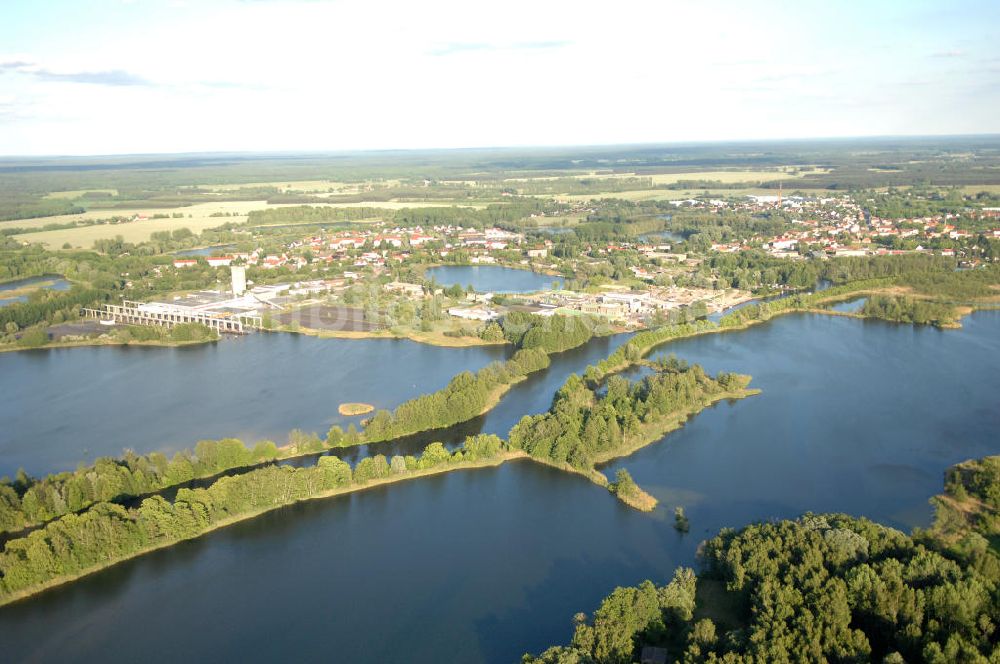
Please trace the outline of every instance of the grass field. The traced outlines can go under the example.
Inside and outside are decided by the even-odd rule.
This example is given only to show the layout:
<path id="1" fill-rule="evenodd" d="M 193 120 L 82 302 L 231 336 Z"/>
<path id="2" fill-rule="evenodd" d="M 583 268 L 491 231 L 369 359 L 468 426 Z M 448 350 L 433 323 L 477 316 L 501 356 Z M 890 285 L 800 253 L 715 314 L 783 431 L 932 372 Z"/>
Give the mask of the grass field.
<path id="1" fill-rule="evenodd" d="M 702 189 L 680 190 L 640 190 L 617 192 L 606 192 L 595 194 L 567 195 L 560 195 L 553 197 L 560 202 L 583 202 L 595 199 L 608 198 L 614 198 L 633 201 L 670 200 L 679 200 L 691 198 L 708 192 L 709 195 L 721 197 L 730 196 L 763 195 L 775 195 L 777 190 L 754 188 L 745 189 Z"/>
<path id="2" fill-rule="evenodd" d="M 73 200 L 81 197 L 88 193 L 102 193 L 114 196 L 118 195 L 118 191 L 115 189 L 87 189 L 85 190 L 76 190 L 53 192 L 46 195 L 45 198 L 54 199 L 62 199 Z"/>
<path id="3" fill-rule="evenodd" d="M 407 208 L 453 207 L 462 207 L 476 209 L 485 209 L 489 204 L 501 201 L 478 201 L 474 203 L 463 200 L 445 201 L 436 199 L 429 201 L 378 201 L 354 203 L 333 203 L 311 204 L 337 208 L 363 207 L 396 210 Z"/>
<path id="4" fill-rule="evenodd" d="M 129 217 L 138 213 L 151 217 L 155 214 L 184 214 L 183 218 L 150 219 L 119 224 L 106 224 L 48 231 L 29 232 L 13 236 L 18 240 L 41 243 L 52 249 L 58 249 L 68 242 L 75 248 L 91 248 L 95 240 L 111 238 L 121 235 L 125 241 L 136 243 L 148 240 L 153 232 L 186 228 L 197 234 L 205 230 L 230 222 L 240 223 L 245 222 L 250 211 L 292 206 L 293 204 L 269 204 L 264 201 L 232 201 L 228 202 L 204 203 L 189 206 L 172 208 L 136 208 L 116 210 L 91 210 L 78 215 L 61 215 L 33 219 L 0 222 L 0 227 L 14 228 L 39 229 L 48 224 L 86 220 L 105 219 L 115 216 Z M 367 207 L 394 210 L 410 207 L 450 207 L 459 204 L 454 202 L 433 201 L 429 202 L 381 202 L 338 204 L 312 204 L 338 208 L 355 207 Z M 462 207 L 484 208 L 488 203 L 479 202 L 472 204 L 462 202 Z M 235 216 L 212 217 L 213 213 L 227 213 Z"/>
<path id="5" fill-rule="evenodd" d="M 543 227 L 543 228 L 554 227 L 569 227 L 574 226 L 584 221 L 585 215 L 579 214 L 577 215 L 568 215 L 537 217 L 524 222 L 524 228 L 527 229 Z"/>
<path id="6" fill-rule="evenodd" d="M 199 185 L 203 188 L 213 191 L 234 191 L 249 188 L 274 187 L 282 191 L 288 190 L 306 192 L 326 192 L 332 189 L 340 192 L 345 190 L 356 191 L 358 187 L 357 183 L 353 184 L 330 180 L 300 180 L 296 181 L 279 181 L 236 184 L 223 184 Z"/>
<path id="7" fill-rule="evenodd" d="M 684 180 L 710 180 L 719 181 L 725 184 L 779 180 L 793 180 L 812 174 L 821 174 L 826 173 L 827 169 L 803 167 L 799 172 L 795 173 L 786 168 L 771 171 L 765 170 L 741 170 L 709 171 L 685 173 L 654 174 L 650 176 L 655 184 L 672 184 Z"/>

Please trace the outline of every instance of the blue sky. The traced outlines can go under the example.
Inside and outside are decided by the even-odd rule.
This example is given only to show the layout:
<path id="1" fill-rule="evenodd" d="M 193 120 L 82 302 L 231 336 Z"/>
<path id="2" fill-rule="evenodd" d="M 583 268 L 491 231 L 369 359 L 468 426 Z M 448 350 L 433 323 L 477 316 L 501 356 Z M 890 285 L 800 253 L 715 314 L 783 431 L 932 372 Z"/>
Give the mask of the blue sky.
<path id="1" fill-rule="evenodd" d="M 0 6 L 0 154 L 98 154 L 232 150 L 317 150 L 627 143 L 843 136 L 1000 133 L 1000 1 L 819 2 L 684 0 L 573 2 L 539 0 L 480 3 L 457 0 L 379 2 L 375 0 L 5 0 Z"/>

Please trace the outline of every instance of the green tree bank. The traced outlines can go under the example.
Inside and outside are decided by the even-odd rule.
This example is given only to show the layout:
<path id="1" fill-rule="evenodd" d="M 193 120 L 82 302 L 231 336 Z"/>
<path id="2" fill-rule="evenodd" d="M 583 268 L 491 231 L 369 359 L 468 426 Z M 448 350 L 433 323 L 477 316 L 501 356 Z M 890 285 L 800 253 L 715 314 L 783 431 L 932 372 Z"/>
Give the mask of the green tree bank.
<path id="1" fill-rule="evenodd" d="M 880 296 L 871 296 L 860 309 L 860 315 L 867 318 L 876 318 L 895 322 L 922 325 L 933 325 L 937 327 L 951 327 L 956 326 L 959 315 L 955 307 L 944 303 L 907 297 Z"/>
<path id="2" fill-rule="evenodd" d="M 389 459 L 381 455 L 365 458 L 353 467 L 335 456 L 321 456 L 315 466 L 305 468 L 271 465 L 217 480 L 207 488 L 179 489 L 173 502 L 157 495 L 144 499 L 136 509 L 101 501 L 80 514 L 67 514 L 28 535 L 8 541 L 0 555 L 0 605 L 141 554 L 186 539 L 197 537 L 214 529 L 298 501 L 329 496 L 370 486 L 448 470 L 491 465 L 519 455 L 506 450 L 502 440 L 492 435 L 470 436 L 458 450 L 449 453 L 440 443 L 430 443 L 421 456 L 394 457 Z"/>
<path id="3" fill-rule="evenodd" d="M 197 443 L 194 449 L 177 452 L 169 459 L 159 451 L 142 456 L 128 450 L 122 458 L 101 457 L 89 466 L 81 466 L 75 471 L 52 474 L 40 479 L 34 479 L 20 471 L 14 479 L 4 478 L 0 482 L 0 532 L 14 532 L 43 523 L 66 514 L 77 512 L 99 502 L 119 502 L 152 493 L 196 479 L 206 478 L 227 471 L 275 460 L 298 450 L 294 448 L 279 449 L 272 441 L 262 441 L 250 448 L 239 440 L 231 439 L 204 440 Z"/>
<path id="4" fill-rule="evenodd" d="M 725 529 L 700 548 L 701 573 L 679 568 L 670 582 L 660 587 L 647 580 L 636 587 L 616 588 L 590 617 L 578 613 L 571 643 L 522 658 L 525 664 L 595 664 L 636 662 L 655 647 L 671 661 L 690 663 L 796 661 L 974 663 L 1000 662 L 1000 556 L 990 542 L 1000 530 L 1000 457 L 989 457 L 956 465 L 945 474 L 945 493 L 932 499 L 937 514 L 932 528 L 909 535 L 870 521 L 841 514 L 806 515 L 798 519 L 755 524 L 738 531 Z"/>
<path id="5" fill-rule="evenodd" d="M 502 363 L 494 362 L 475 373 L 463 372 L 455 376 L 444 389 L 405 402 L 392 411 L 379 410 L 365 424 L 362 437 L 353 442 L 378 442 L 429 430 L 444 428 L 472 419 L 483 414 L 495 405 L 510 385 L 521 380 L 529 374 L 547 368 L 550 363 L 548 352 L 541 348 L 520 349 L 510 360 Z M 337 430 L 331 430 L 329 441 L 335 446 L 352 444 L 349 436 Z"/>
<path id="6" fill-rule="evenodd" d="M 600 484 L 607 485 L 607 478 L 594 467 L 615 457 L 624 456 L 660 438 L 687 418 L 718 400 L 742 398 L 758 392 L 747 389 L 751 376 L 722 372 L 713 378 L 698 365 L 689 365 L 672 357 L 654 365 L 655 373 L 633 383 L 618 375 L 607 379 L 603 395 L 591 388 L 579 375 L 573 374 L 557 392 L 548 413 L 523 417 L 508 435 L 511 448 L 526 451 L 531 458 L 585 475 Z M 609 489 L 627 503 L 642 509 L 652 509 L 651 497 L 637 489 L 627 473 Z"/>

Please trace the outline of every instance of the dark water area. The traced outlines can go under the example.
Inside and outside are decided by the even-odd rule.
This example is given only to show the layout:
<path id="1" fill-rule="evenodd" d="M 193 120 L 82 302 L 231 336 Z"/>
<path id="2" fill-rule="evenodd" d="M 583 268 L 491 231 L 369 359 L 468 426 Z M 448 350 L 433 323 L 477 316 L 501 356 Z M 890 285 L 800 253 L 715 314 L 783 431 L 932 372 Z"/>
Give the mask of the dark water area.
<path id="1" fill-rule="evenodd" d="M 234 249 L 236 245 L 220 245 L 184 250 L 173 252 L 173 255 L 180 257 L 193 257 L 210 256 L 216 253 Z"/>
<path id="2" fill-rule="evenodd" d="M 637 237 L 639 240 L 645 242 L 681 242 L 685 240 L 684 236 L 679 233 L 671 231 L 660 231 L 643 234 Z"/>
<path id="3" fill-rule="evenodd" d="M 524 293 L 551 289 L 554 282 L 562 282 L 562 278 L 519 269 L 487 265 L 485 266 L 442 266 L 430 268 L 425 271 L 426 279 L 434 278 L 438 284 L 445 286 L 459 285 L 465 287 L 471 284 L 477 292 L 484 293 L 490 292 L 501 293 Z"/>
<path id="4" fill-rule="evenodd" d="M 678 565 L 694 565 L 698 543 L 723 527 L 814 511 L 846 511 L 905 529 L 930 522 L 929 498 L 940 490 L 943 470 L 958 460 L 1000 452 L 1000 312 L 979 312 L 963 319 L 963 329 L 942 330 L 811 314 L 790 314 L 745 330 L 692 338 L 663 346 L 653 357 L 674 353 L 711 371 L 732 370 L 752 374 L 761 395 L 708 408 L 665 439 L 602 469 L 609 474 L 621 466 L 662 502 L 651 515 L 633 511 L 587 480 L 526 461 L 418 479 L 282 509 L 120 565 L 0 610 L 5 657 L 13 661 L 136 661 L 201 661 L 516 662 L 522 653 L 570 639 L 574 612 L 592 609 L 612 588 L 650 578 L 663 583 Z M 556 359 L 551 370 L 515 386 L 499 406 L 475 426 L 499 432 L 527 412 L 543 412 L 565 375 L 626 340 L 613 336 Z M 683 536 L 672 529 L 672 509 L 683 504 L 693 529 Z"/>
<path id="5" fill-rule="evenodd" d="M 1000 312 L 981 312 L 964 319 L 961 330 L 946 330 L 810 314 L 791 314 L 746 330 L 691 338 L 664 347 L 651 355 L 651 360 L 672 353 L 713 373 L 723 370 L 750 374 L 762 394 L 727 405 L 720 404 L 690 420 L 664 444 L 651 446 L 604 469 L 609 474 L 625 466 L 645 489 L 660 499 L 665 510 L 682 504 L 699 533 L 758 519 L 789 517 L 808 511 L 846 511 L 906 530 L 929 524 L 933 514 L 927 500 L 941 490 L 944 469 L 962 460 L 1000 452 Z"/>
<path id="6" fill-rule="evenodd" d="M 536 226 L 538 227 L 524 229 L 529 233 L 534 232 L 555 235 L 559 235 L 573 233 L 574 231 L 573 227 L 565 226 Z"/>
<path id="7" fill-rule="evenodd" d="M 493 361 L 506 359 L 508 351 L 501 347 L 439 348 L 404 340 L 366 339 L 321 339 L 298 335 L 261 333 L 202 345 L 176 348 L 138 347 L 88 347 L 24 351 L 0 354 L 0 422 L 0 475 L 12 475 L 20 466 L 35 475 L 72 469 L 99 456 L 119 456 L 126 447 L 141 453 L 159 450 L 171 452 L 190 447 L 203 438 L 239 437 L 248 442 L 270 438 L 282 444 L 293 427 L 325 434 L 331 425 L 360 424 L 362 417 L 339 416 L 337 406 L 344 402 L 362 402 L 389 409 L 410 398 L 442 388 L 460 370 L 476 370 Z"/>
<path id="8" fill-rule="evenodd" d="M 833 311 L 848 313 L 857 313 L 861 311 L 868 299 L 867 297 L 859 297 L 829 305 L 827 308 Z"/>
<path id="9" fill-rule="evenodd" d="M 49 282 L 53 282 L 49 285 L 43 287 L 48 290 L 65 291 L 70 289 L 72 284 L 60 275 L 42 275 L 42 276 L 26 278 L 0 284 L 0 307 L 8 306 L 15 303 L 28 301 L 28 294 L 20 295 L 9 297 L 5 296 L 5 293 Z"/>
<path id="10" fill-rule="evenodd" d="M 546 370 L 531 374 L 522 381 L 513 385 L 498 405 L 483 416 L 447 429 L 424 432 L 399 439 L 361 446 L 334 450 L 329 452 L 352 463 L 372 454 L 397 455 L 418 454 L 431 442 L 442 442 L 448 449 L 455 449 L 462 444 L 467 436 L 483 433 L 494 434 L 506 439 L 510 430 L 523 416 L 543 413 L 550 407 L 553 395 L 572 373 L 582 374 L 586 367 L 605 358 L 630 339 L 633 334 L 621 334 L 616 336 L 594 338 L 583 346 L 550 356 L 550 365 Z M 315 463 L 315 458 L 297 461 L 289 460 L 296 465 Z"/>
<path id="11" fill-rule="evenodd" d="M 756 297 L 750 300 L 745 301 L 730 307 L 720 312 L 716 312 L 708 316 L 708 319 L 714 322 L 718 322 L 724 316 L 748 306 L 760 304 L 783 299 L 795 295 L 802 293 L 802 291 L 796 290 L 789 290 L 779 293 L 762 297 Z M 828 289 L 834 284 L 830 281 L 825 279 L 819 279 L 811 292 L 820 292 Z"/>

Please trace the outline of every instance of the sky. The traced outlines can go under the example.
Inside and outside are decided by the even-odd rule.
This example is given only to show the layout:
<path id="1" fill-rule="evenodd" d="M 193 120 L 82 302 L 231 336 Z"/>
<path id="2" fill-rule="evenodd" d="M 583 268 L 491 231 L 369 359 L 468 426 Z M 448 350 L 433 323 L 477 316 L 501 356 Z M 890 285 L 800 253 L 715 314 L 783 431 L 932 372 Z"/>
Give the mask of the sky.
<path id="1" fill-rule="evenodd" d="M 175 152 L 393 149 L 679 142 L 858 136 L 1000 133 L 1000 2 L 973 0 L 924 1 L 634 0 L 506 0 L 499 2 L 459 0 L 1 0 L 0 5 L 0 155 L 77 155 Z"/>

